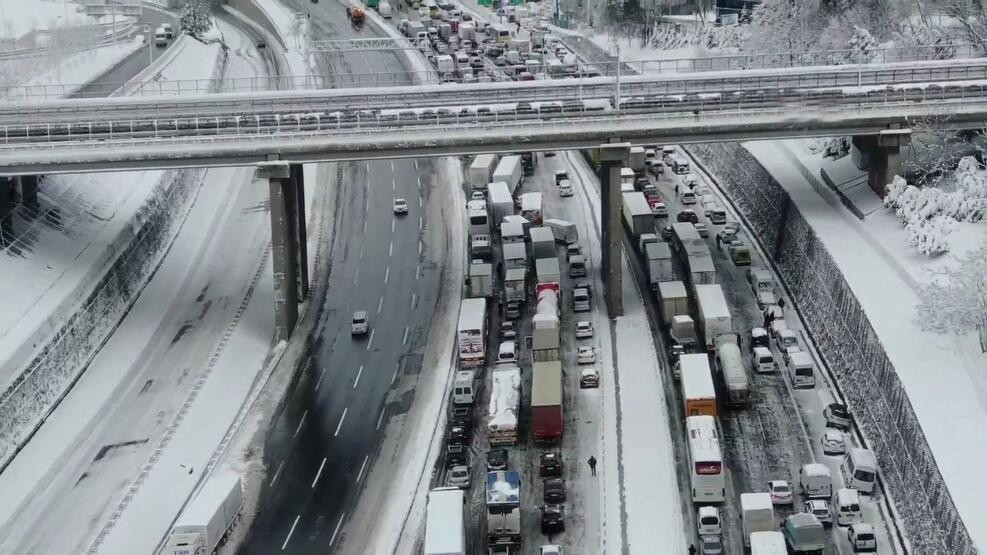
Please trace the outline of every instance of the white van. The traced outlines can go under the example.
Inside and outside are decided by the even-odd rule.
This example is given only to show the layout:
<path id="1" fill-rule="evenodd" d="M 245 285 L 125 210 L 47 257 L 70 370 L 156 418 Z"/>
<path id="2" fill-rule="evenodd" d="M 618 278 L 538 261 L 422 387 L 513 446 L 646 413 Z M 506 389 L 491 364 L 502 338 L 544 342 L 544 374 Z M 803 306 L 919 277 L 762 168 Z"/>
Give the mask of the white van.
<path id="1" fill-rule="evenodd" d="M 155 31 L 154 39 L 156 48 L 157 47 L 167 46 L 168 42 L 167 32 L 163 27 L 158 27 Z"/>
<path id="2" fill-rule="evenodd" d="M 515 341 L 505 341 L 500 344 L 498 353 L 497 364 L 504 363 L 517 364 L 517 354 Z"/>
<path id="3" fill-rule="evenodd" d="M 859 494 L 857 490 L 848 488 L 840 488 L 834 496 L 833 509 L 838 526 L 848 526 L 852 524 L 863 522 L 860 500 Z"/>
<path id="4" fill-rule="evenodd" d="M 680 156 L 674 156 L 672 160 L 671 168 L 674 174 L 687 174 L 690 170 L 690 166 L 688 161 L 684 157 Z"/>
<path id="5" fill-rule="evenodd" d="M 698 508 L 697 515 L 698 535 L 720 535 L 722 531 L 721 521 L 718 509 L 712 506 L 702 506 Z"/>
<path id="6" fill-rule="evenodd" d="M 841 465 L 841 472 L 848 487 L 867 493 L 872 493 L 876 481 L 878 465 L 875 456 L 871 450 L 863 448 L 850 448 Z"/>
<path id="7" fill-rule="evenodd" d="M 456 69 L 452 56 L 448 55 L 440 55 L 435 57 L 436 65 L 436 69 L 440 74 L 451 73 Z"/>
<path id="8" fill-rule="evenodd" d="M 801 466 L 799 473 L 799 483 L 803 496 L 808 499 L 819 498 L 830 499 L 833 494 L 832 476 L 828 467 L 819 463 L 811 463 Z"/>
<path id="9" fill-rule="evenodd" d="M 777 368 L 777 364 L 771 351 L 766 347 L 758 346 L 753 349 L 752 356 L 752 368 L 757 372 L 761 373 L 768 372 L 774 372 Z"/>
<path id="10" fill-rule="evenodd" d="M 811 389 L 815 387 L 814 370 L 814 364 L 810 356 L 801 350 L 790 355 L 787 365 L 787 369 L 793 388 L 798 389 Z"/>

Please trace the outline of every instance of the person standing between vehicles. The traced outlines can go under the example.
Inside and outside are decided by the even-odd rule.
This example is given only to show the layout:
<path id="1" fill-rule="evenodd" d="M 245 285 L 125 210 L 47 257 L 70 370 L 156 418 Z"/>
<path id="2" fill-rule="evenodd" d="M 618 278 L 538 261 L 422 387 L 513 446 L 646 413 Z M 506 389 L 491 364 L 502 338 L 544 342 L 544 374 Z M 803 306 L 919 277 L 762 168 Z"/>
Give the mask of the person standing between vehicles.
<path id="1" fill-rule="evenodd" d="M 694 545 L 692 544 L 691 543 L 688 549 L 688 555 L 696 555 L 697 551 Z"/>
<path id="2" fill-rule="evenodd" d="M 785 302 L 784 298 L 779 298 L 778 305 L 781 309 L 784 309 L 785 303 Z"/>
<path id="3" fill-rule="evenodd" d="M 597 461 L 594 456 L 591 455 L 587 462 L 591 470 L 591 474 L 592 476 L 596 476 L 596 467 Z"/>

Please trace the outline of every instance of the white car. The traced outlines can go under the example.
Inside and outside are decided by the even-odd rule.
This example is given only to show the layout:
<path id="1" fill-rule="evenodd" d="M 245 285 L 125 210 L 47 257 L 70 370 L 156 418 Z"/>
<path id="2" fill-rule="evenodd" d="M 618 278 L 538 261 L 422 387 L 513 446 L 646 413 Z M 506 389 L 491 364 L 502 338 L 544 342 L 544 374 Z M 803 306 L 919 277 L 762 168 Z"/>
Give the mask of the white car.
<path id="1" fill-rule="evenodd" d="M 591 321 L 578 321 L 576 325 L 575 334 L 577 339 L 589 338 L 593 338 L 593 329 Z"/>
<path id="2" fill-rule="evenodd" d="M 395 198 L 393 204 L 393 210 L 394 214 L 408 214 L 408 206 L 405 198 Z"/>
<path id="3" fill-rule="evenodd" d="M 820 438 L 821 447 L 824 454 L 830 456 L 843 456 L 846 452 L 846 443 L 844 434 L 837 430 L 831 429 L 827 429 Z"/>
<path id="4" fill-rule="evenodd" d="M 559 184 L 558 188 L 560 197 L 573 197 L 573 191 L 571 183 L 569 180 L 562 180 Z"/>
<path id="5" fill-rule="evenodd" d="M 577 353 L 577 360 L 578 364 L 591 364 L 595 363 L 596 359 L 595 354 L 595 349 L 592 347 L 579 347 Z"/>
<path id="6" fill-rule="evenodd" d="M 595 388 L 599 387 L 599 373 L 596 367 L 590 367 L 582 369 L 580 377 L 580 389 L 589 388 Z"/>
<path id="7" fill-rule="evenodd" d="M 447 477 L 447 486 L 452 487 L 458 487 L 462 489 L 468 489 L 471 485 L 470 467 L 463 465 L 458 465 L 451 468 Z"/>
<path id="8" fill-rule="evenodd" d="M 471 196 L 471 200 L 474 201 L 484 201 L 486 200 L 483 192 L 479 191 L 474 191 Z"/>
<path id="9" fill-rule="evenodd" d="M 768 489 L 772 500 L 772 504 L 777 505 L 792 505 L 794 501 L 791 485 L 788 481 L 782 480 L 774 480 L 768 482 Z"/>
<path id="10" fill-rule="evenodd" d="M 864 523 L 851 524 L 847 533 L 850 544 L 855 552 L 877 552 L 877 542 L 875 533 L 872 525 Z"/>
<path id="11" fill-rule="evenodd" d="M 357 311 L 354 312 L 351 324 L 351 331 L 352 335 L 362 335 L 367 333 L 369 329 L 368 313 L 365 311 Z"/>
<path id="12" fill-rule="evenodd" d="M 833 518 L 829 503 L 827 499 L 812 499 L 804 502 L 803 512 L 814 515 L 820 523 L 827 527 L 832 525 L 833 521 Z"/>
<path id="13" fill-rule="evenodd" d="M 539 555 L 563 555 L 563 548 L 558 545 L 544 545 L 540 547 Z"/>

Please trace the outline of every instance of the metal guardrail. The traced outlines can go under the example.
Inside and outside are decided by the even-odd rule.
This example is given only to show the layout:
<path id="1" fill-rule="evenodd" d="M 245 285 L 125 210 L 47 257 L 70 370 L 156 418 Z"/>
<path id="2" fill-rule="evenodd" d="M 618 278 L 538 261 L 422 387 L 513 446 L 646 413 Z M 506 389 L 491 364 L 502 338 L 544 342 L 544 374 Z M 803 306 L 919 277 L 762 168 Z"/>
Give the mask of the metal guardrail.
<path id="1" fill-rule="evenodd" d="M 93 40 L 77 45 L 83 50 L 89 50 L 109 45 L 115 40 L 124 40 L 130 37 L 137 31 L 137 26 L 132 18 L 114 22 L 100 23 L 89 26 L 97 36 Z M 15 49 L 0 51 L 0 61 L 6 61 L 38 57 L 47 55 L 49 50 L 48 45 L 39 47 Z M 85 28 L 80 27 L 71 29 L 77 32 L 86 32 Z M 51 36 L 52 31 L 39 32 L 40 34 Z M 65 31 L 68 29 L 57 29 L 54 31 Z"/>

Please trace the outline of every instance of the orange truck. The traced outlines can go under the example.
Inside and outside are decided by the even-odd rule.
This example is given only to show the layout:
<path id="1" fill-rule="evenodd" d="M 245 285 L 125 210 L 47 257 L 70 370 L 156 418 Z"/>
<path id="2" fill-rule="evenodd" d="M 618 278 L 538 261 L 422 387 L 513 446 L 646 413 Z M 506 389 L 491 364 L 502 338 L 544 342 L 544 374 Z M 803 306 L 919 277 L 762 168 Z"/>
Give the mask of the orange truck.
<path id="1" fill-rule="evenodd" d="M 681 381 L 685 417 L 704 415 L 716 417 L 717 413 L 716 394 L 709 363 L 709 357 L 704 353 L 680 355 Z"/>
<path id="2" fill-rule="evenodd" d="M 347 7 L 347 13 L 350 18 L 351 22 L 355 24 L 363 23 L 365 18 L 365 13 L 362 7 L 358 6 L 353 7 Z"/>

